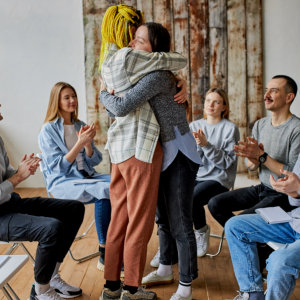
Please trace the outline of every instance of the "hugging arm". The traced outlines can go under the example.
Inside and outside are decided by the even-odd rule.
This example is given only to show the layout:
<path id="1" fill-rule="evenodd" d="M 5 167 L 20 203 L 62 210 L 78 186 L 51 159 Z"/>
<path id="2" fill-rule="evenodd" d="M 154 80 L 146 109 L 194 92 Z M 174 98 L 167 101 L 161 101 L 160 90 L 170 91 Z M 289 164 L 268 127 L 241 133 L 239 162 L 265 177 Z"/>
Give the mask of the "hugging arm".
<path id="1" fill-rule="evenodd" d="M 164 73 L 158 72 L 154 72 L 147 75 L 140 80 L 139 80 L 137 84 L 126 93 L 123 97 L 119 97 L 111 94 L 103 90 L 100 95 L 100 100 L 109 112 L 118 117 L 122 117 L 126 115 L 140 106 L 145 102 L 151 99 L 167 88 L 162 86 L 161 82 L 166 80 Z"/>

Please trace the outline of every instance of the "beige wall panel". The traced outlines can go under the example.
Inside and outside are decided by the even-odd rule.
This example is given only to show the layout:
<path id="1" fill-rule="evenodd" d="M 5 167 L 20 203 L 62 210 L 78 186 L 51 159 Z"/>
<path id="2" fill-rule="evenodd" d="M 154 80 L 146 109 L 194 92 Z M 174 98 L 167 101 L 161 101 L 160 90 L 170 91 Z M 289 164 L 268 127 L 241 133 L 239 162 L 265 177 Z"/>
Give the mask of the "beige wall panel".
<path id="1" fill-rule="evenodd" d="M 261 0 L 254 0 L 252 1 L 246 1 L 246 8 L 247 12 L 246 17 L 247 28 L 246 26 L 247 48 L 247 86 L 248 114 L 248 119 L 249 123 L 253 122 L 259 119 L 263 116 L 264 111 L 262 99 L 263 99 L 263 93 L 262 54 L 262 28 L 261 19 L 262 21 Z"/>
<path id="2" fill-rule="evenodd" d="M 143 12 L 144 16 L 146 22 L 152 22 L 153 20 L 153 0 L 147 0 L 149 1 L 141 0 L 137 0 L 137 8 Z"/>
<path id="3" fill-rule="evenodd" d="M 190 55 L 191 63 L 190 67 L 191 81 L 191 108 L 192 120 L 196 120 L 202 117 L 203 113 L 203 103 L 206 91 L 209 89 L 209 39 L 208 16 L 209 13 L 208 8 L 208 0 L 190 0 L 189 12 L 190 16 Z"/>
<path id="4" fill-rule="evenodd" d="M 226 13 L 226 0 L 209 0 L 209 21 L 210 35 L 209 33 L 210 41 L 210 86 L 216 86 L 221 87 L 227 91 L 227 50 Z"/>
<path id="5" fill-rule="evenodd" d="M 241 141 L 246 137 L 248 131 L 247 112 L 247 89 L 246 80 L 247 76 L 246 67 L 246 35 L 245 37 L 246 29 L 246 22 L 244 1 L 236 0 L 228 0 L 227 21 L 228 49 L 228 93 L 231 111 L 230 119 L 237 124 L 240 130 Z M 244 164 L 240 163 L 238 167 L 239 171 L 244 170 L 245 168 Z"/>

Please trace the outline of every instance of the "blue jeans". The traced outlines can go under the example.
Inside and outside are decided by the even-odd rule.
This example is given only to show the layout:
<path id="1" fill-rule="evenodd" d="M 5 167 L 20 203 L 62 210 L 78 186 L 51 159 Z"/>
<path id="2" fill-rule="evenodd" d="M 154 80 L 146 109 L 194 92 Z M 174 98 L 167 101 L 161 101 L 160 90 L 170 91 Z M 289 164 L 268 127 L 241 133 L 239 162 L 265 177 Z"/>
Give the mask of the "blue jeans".
<path id="1" fill-rule="evenodd" d="M 273 224 L 268 224 L 259 216 L 255 214 L 243 215 L 236 216 L 227 221 L 225 228 L 225 232 L 230 252 L 236 278 L 241 291 L 246 292 L 256 292 L 263 291 L 263 287 L 262 276 L 259 270 L 259 262 L 256 243 L 265 243 L 269 241 L 277 242 L 286 244 L 284 247 L 277 250 L 272 253 L 267 260 L 267 268 L 268 272 L 267 281 L 267 289 L 266 300 L 280 300 L 289 299 L 294 289 L 296 280 L 300 269 L 300 234 L 293 230 L 289 223 Z"/>
<path id="2" fill-rule="evenodd" d="M 168 168 L 161 173 L 157 209 L 156 220 L 158 227 L 160 246 L 160 263 L 166 265 L 170 265 L 175 262 L 174 253 L 174 243 L 176 243 L 179 262 L 179 269 L 180 281 L 185 282 L 190 282 L 198 276 L 197 271 L 197 253 L 195 237 L 193 227 L 192 213 L 193 203 L 193 192 L 195 179 L 199 166 L 180 152 L 178 152 L 177 156 Z"/>
<path id="3" fill-rule="evenodd" d="M 96 228 L 99 244 L 101 244 L 105 245 L 106 241 L 108 227 L 110 222 L 111 212 L 111 207 L 110 200 L 108 199 L 95 199 L 95 198 L 90 201 L 86 203 L 95 203 L 95 206 L 94 211 Z"/>

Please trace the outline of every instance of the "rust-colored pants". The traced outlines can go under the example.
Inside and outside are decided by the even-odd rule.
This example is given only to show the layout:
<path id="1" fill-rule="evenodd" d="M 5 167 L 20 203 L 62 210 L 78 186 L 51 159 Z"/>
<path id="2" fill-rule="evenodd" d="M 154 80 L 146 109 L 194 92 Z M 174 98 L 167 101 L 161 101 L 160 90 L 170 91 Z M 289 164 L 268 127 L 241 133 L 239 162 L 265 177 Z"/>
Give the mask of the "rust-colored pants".
<path id="1" fill-rule="evenodd" d="M 162 160 L 162 149 L 160 143 L 157 143 L 152 163 L 147 163 L 140 161 L 133 157 L 119 164 L 112 164 L 112 169 L 110 189 L 111 211 L 111 219 L 107 235 L 105 255 L 105 271 L 104 276 L 106 280 L 115 281 L 120 279 L 120 273 L 123 261 L 124 259 L 125 284 L 132 286 L 139 286 L 142 278 L 146 260 L 147 246 L 153 231 L 158 192 L 159 182 Z"/>

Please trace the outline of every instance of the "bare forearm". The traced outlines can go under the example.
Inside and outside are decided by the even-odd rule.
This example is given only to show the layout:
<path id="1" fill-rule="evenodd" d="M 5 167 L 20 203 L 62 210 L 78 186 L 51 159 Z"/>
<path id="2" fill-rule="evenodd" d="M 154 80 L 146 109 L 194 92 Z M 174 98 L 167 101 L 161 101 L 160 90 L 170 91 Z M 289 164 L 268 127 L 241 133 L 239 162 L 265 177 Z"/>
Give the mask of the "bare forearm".
<path id="1" fill-rule="evenodd" d="M 252 161 L 249 159 L 247 159 L 247 164 L 246 162 L 247 167 L 250 171 L 254 171 L 259 167 L 259 163 L 257 162 Z"/>
<path id="2" fill-rule="evenodd" d="M 65 158 L 71 163 L 73 163 L 83 147 L 83 145 L 78 141 L 80 140 L 78 140 L 71 150 L 65 155 Z"/>
<path id="3" fill-rule="evenodd" d="M 85 151 L 88 157 L 92 157 L 93 153 L 93 149 L 91 144 L 85 147 Z"/>
<path id="4" fill-rule="evenodd" d="M 21 174 L 17 174 L 19 173 L 17 172 L 8 179 L 13 185 L 15 187 L 19 184 L 24 180 L 20 175 Z"/>
<path id="5" fill-rule="evenodd" d="M 272 158 L 273 157 L 267 156 L 266 163 L 265 161 L 264 166 L 268 168 L 270 171 L 274 173 L 278 176 L 282 175 L 280 170 L 283 169 L 284 165 L 284 164 L 281 163 Z"/>

